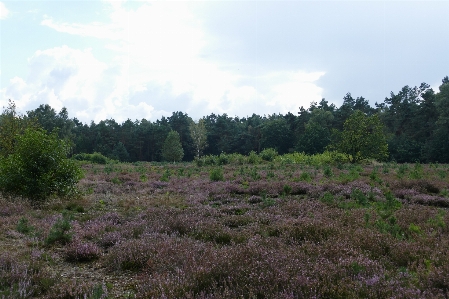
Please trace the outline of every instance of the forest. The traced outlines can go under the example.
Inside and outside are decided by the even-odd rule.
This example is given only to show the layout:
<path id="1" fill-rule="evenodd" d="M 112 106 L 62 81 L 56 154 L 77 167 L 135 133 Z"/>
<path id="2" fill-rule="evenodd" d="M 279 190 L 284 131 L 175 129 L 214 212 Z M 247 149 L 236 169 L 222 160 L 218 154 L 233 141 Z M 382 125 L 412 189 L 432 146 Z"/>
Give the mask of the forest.
<path id="1" fill-rule="evenodd" d="M 308 108 L 300 107 L 298 112 L 289 112 L 285 114 L 260 115 L 254 114 L 247 117 L 232 117 L 226 114 L 218 115 L 213 113 L 204 117 L 200 120 L 205 126 L 208 146 L 204 148 L 203 155 L 218 155 L 222 153 L 236 153 L 247 155 L 252 151 L 259 153 L 266 148 L 276 149 L 279 154 L 302 152 L 309 155 L 323 152 L 330 143 L 336 130 L 342 130 L 345 122 L 354 111 L 359 110 L 369 116 L 377 114 L 384 125 L 389 154 L 387 160 L 400 163 L 411 162 L 432 162 L 449 163 L 449 78 L 445 76 L 437 93 L 426 83 L 413 87 L 405 86 L 396 93 L 392 92 L 384 101 L 372 107 L 363 96 L 355 98 L 349 92 L 344 96 L 342 105 L 338 107 L 323 99 L 318 103 L 312 102 Z M 184 152 L 183 161 L 190 161 L 194 159 L 197 150 L 189 128 L 194 121 L 185 113 L 177 111 L 168 117 L 163 117 L 153 122 L 145 119 L 132 121 L 131 118 L 120 124 L 113 119 L 102 120 L 98 123 L 85 124 L 75 118 L 69 118 L 67 109 L 63 108 L 59 113 L 48 105 L 41 105 L 34 110 L 27 112 L 27 116 L 36 118 L 42 127 L 49 132 L 58 128 L 60 137 L 72 139 L 74 145 L 73 154 L 98 152 L 105 156 L 124 162 L 147 161 L 163 161 L 161 150 L 163 144 L 170 131 L 178 131 Z"/>
<path id="2" fill-rule="evenodd" d="M 234 118 L 212 114 L 195 122 L 186 114 L 179 112 L 155 122 L 144 120 L 119 124 L 112 119 L 88 125 L 69 118 L 65 108 L 58 113 L 46 104 L 24 115 L 17 113 L 13 100 L 0 116 L 0 289 L 0 298 L 93 299 L 124 298 L 284 298 L 448 298 L 449 286 L 449 231 L 449 131 L 449 78 L 445 76 L 437 94 L 426 84 L 411 88 L 406 86 L 373 108 L 361 97 L 355 99 L 348 93 L 339 109 L 324 100 L 294 114 Z M 171 163 L 182 160 L 195 162 Z"/>

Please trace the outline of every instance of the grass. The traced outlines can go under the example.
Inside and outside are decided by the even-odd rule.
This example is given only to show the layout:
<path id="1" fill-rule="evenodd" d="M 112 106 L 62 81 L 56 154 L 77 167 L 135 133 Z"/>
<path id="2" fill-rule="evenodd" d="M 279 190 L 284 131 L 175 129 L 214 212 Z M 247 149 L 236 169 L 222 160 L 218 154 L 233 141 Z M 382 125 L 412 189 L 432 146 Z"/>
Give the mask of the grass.
<path id="1" fill-rule="evenodd" d="M 85 177 L 79 182 L 82 198 L 64 199 L 54 198 L 37 207 L 20 198 L 0 198 L 0 298 L 287 298 L 445 298 L 448 291 L 449 257 L 443 248 L 449 248 L 448 182 L 446 178 L 447 165 L 405 164 L 381 164 L 351 165 L 342 163 L 324 164 L 313 157 L 298 155 L 269 157 L 264 162 L 254 154 L 250 157 L 223 156 L 212 163 L 181 163 L 176 165 L 159 163 L 109 164 L 84 164 Z"/>

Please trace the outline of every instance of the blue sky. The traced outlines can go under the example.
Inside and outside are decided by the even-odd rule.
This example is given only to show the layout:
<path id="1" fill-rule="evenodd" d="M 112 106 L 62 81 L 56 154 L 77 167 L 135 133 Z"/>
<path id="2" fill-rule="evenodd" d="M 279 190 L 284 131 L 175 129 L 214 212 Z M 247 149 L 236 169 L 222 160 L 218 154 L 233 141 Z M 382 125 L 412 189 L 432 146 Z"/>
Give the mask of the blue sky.
<path id="1" fill-rule="evenodd" d="M 365 97 L 373 105 L 406 85 L 415 86 L 425 81 L 437 90 L 443 77 L 449 75 L 449 1 L 193 1 L 1 1 L 0 6 L 0 104 L 5 107 L 8 99 L 13 99 L 22 113 L 36 108 L 41 104 L 49 104 L 57 110 L 67 106 L 70 116 L 87 123 L 112 118 L 119 122 L 145 118 L 152 121 L 180 110 L 195 119 L 212 113 L 243 117 L 253 114 L 297 113 L 300 106 L 309 107 L 310 102 L 325 99 L 339 106 L 346 93 Z"/>

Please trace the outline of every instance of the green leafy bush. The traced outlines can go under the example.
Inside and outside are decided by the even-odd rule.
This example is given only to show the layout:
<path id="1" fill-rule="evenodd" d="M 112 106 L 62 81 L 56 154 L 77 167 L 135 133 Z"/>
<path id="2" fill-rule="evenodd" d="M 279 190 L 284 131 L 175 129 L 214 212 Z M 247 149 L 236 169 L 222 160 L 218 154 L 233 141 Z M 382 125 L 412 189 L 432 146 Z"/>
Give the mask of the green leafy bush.
<path id="1" fill-rule="evenodd" d="M 90 161 L 97 164 L 107 164 L 108 162 L 108 158 L 104 156 L 100 153 L 94 152 L 94 153 L 90 155 Z"/>
<path id="2" fill-rule="evenodd" d="M 35 201 L 43 200 L 53 195 L 63 196 L 71 194 L 76 191 L 75 187 L 77 183 L 82 176 L 82 172 L 73 160 L 67 158 L 70 149 L 69 142 L 58 139 L 56 133 L 48 134 L 42 129 L 26 129 L 23 135 L 19 135 L 13 153 L 0 160 L 0 190 L 5 194 L 25 197 Z"/>
<path id="3" fill-rule="evenodd" d="M 275 149 L 271 148 L 266 148 L 268 149 L 264 149 L 259 155 L 263 160 L 268 161 L 273 161 L 276 156 L 278 156 L 278 152 Z"/>
<path id="4" fill-rule="evenodd" d="M 215 165 L 219 162 L 217 162 L 217 157 L 213 155 L 206 155 L 208 156 L 204 156 L 204 165 Z"/>
<path id="5" fill-rule="evenodd" d="M 210 180 L 213 181 L 220 181 L 224 180 L 224 177 L 222 168 L 215 168 L 210 171 Z"/>
<path id="6" fill-rule="evenodd" d="M 311 175 L 307 172 L 303 172 L 302 174 L 301 172 L 301 176 L 300 174 L 299 180 L 302 181 L 310 182 L 312 179 Z"/>
<path id="7" fill-rule="evenodd" d="M 251 164 L 255 164 L 259 163 L 259 158 L 256 152 L 252 151 L 249 154 L 248 159 L 248 163 Z"/>
<path id="8" fill-rule="evenodd" d="M 328 165 L 327 164 L 324 168 L 323 172 L 325 177 L 329 178 L 333 176 L 333 172 L 330 166 Z"/>
<path id="9" fill-rule="evenodd" d="M 58 219 L 55 223 L 50 230 L 49 234 L 45 241 L 46 245 L 51 245 L 58 242 L 62 244 L 65 244 L 71 241 L 72 237 L 72 236 L 69 232 L 71 228 L 70 218 L 69 215 L 64 213 L 62 217 L 63 218 Z"/>
<path id="10" fill-rule="evenodd" d="M 35 228 L 28 223 L 28 219 L 24 217 L 22 217 L 19 221 L 16 227 L 17 231 L 24 234 L 27 234 L 33 231 L 34 229 Z"/>
<path id="11" fill-rule="evenodd" d="M 89 154 L 83 153 L 77 154 L 72 157 L 73 159 L 81 161 L 88 161 L 97 164 L 103 164 L 103 165 L 108 163 L 110 159 L 109 159 L 100 153 L 96 152 L 92 153 L 94 154 Z"/>
<path id="12" fill-rule="evenodd" d="M 218 165 L 224 165 L 229 164 L 229 156 L 227 154 L 223 153 L 221 153 L 218 157 Z"/>

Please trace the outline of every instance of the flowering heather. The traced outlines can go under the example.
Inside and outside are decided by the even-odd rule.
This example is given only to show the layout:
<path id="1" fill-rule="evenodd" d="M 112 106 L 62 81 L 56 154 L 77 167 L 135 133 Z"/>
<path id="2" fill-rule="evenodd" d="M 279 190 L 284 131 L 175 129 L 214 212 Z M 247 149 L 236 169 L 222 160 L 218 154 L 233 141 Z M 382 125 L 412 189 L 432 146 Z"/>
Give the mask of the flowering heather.
<path id="1" fill-rule="evenodd" d="M 79 240 L 75 240 L 65 246 L 65 256 L 66 260 L 76 262 L 85 262 L 94 260 L 100 257 L 101 251 L 99 247 L 93 243 L 89 242 L 83 242 Z"/>
<path id="2" fill-rule="evenodd" d="M 79 183 L 82 199 L 55 199 L 37 208 L 20 199 L 1 199 L 0 218 L 0 298 L 407 298 L 446 298 L 449 291 L 449 215 L 447 211 L 449 182 L 440 174 L 441 169 L 422 164 L 422 171 L 411 175 L 415 166 L 401 167 L 393 164 L 355 165 L 288 164 L 284 161 L 256 162 L 252 164 L 231 163 L 222 165 L 223 179 L 212 181 L 209 174 L 217 165 L 199 167 L 194 164 L 113 164 L 85 166 L 86 176 Z M 48 242 L 49 237 L 67 237 L 54 242 Z"/>

